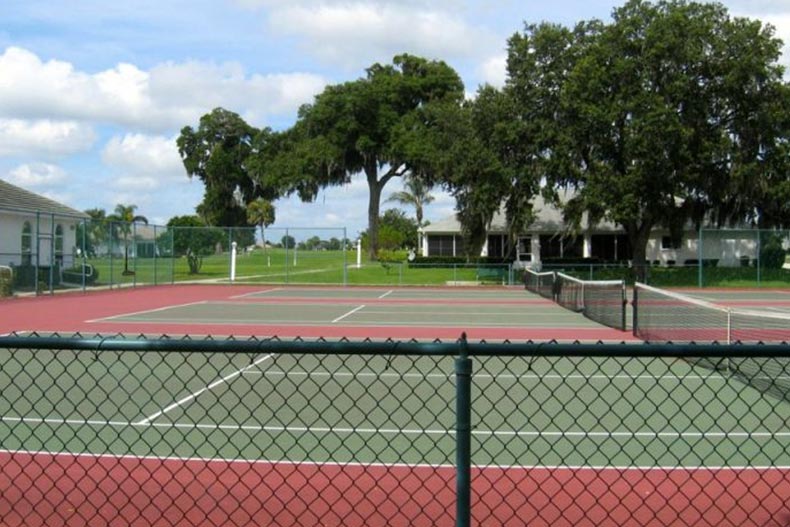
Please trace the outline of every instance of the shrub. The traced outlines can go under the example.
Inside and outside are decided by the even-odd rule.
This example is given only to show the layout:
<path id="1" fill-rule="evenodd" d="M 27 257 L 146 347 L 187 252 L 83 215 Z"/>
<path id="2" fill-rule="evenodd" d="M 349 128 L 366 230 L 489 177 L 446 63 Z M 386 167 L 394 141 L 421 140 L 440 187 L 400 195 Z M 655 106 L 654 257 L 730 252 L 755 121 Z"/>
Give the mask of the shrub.
<path id="1" fill-rule="evenodd" d="M 12 296 L 13 292 L 13 271 L 8 267 L 0 267 L 0 297 Z"/>
<path id="2" fill-rule="evenodd" d="M 408 255 L 408 251 L 404 250 L 385 250 L 383 249 L 378 251 L 378 258 L 379 262 L 384 263 L 401 263 L 407 260 Z"/>
<path id="3" fill-rule="evenodd" d="M 785 262 L 785 251 L 782 246 L 781 240 L 777 235 L 770 234 L 761 246 L 760 255 L 760 263 L 762 268 L 767 269 L 781 269 Z"/>

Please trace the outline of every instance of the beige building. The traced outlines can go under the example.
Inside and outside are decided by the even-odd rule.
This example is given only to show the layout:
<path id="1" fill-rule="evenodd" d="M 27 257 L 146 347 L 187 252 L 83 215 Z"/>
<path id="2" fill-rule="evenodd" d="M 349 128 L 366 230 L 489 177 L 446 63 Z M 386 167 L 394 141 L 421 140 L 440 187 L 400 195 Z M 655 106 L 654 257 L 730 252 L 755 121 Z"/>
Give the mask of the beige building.
<path id="1" fill-rule="evenodd" d="M 612 223 L 604 221 L 590 227 L 584 219 L 582 232 L 574 236 L 567 236 L 568 226 L 564 221 L 560 210 L 537 197 L 534 202 L 535 220 L 528 229 L 517 237 L 516 246 L 511 252 L 504 212 L 496 213 L 489 226 L 487 237 L 480 256 L 503 257 L 513 254 L 516 265 L 539 268 L 544 261 L 560 258 L 592 258 L 603 262 L 628 261 L 631 254 L 630 244 L 624 230 Z M 702 259 L 717 260 L 719 266 L 738 266 L 742 258 L 755 259 L 757 245 L 751 231 L 739 230 L 712 232 L 704 231 Z M 683 265 L 699 258 L 698 245 L 699 232 L 689 225 L 679 245 L 674 244 L 667 229 L 655 229 L 648 241 L 646 259 L 657 265 Z M 464 252 L 460 221 L 454 216 L 430 224 L 421 229 L 421 241 L 420 254 L 424 256 L 463 256 Z"/>

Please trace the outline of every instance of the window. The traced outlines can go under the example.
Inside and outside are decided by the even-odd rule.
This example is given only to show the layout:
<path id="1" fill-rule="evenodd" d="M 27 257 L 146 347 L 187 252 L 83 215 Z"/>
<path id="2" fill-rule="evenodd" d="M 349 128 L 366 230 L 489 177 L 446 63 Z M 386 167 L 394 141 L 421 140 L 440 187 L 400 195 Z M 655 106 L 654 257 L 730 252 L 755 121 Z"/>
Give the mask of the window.
<path id="1" fill-rule="evenodd" d="M 454 256 L 453 249 L 453 241 L 454 235 L 428 235 L 428 256 Z"/>
<path id="2" fill-rule="evenodd" d="M 488 243 L 488 257 L 505 257 L 505 249 L 504 236 L 499 234 L 488 235 L 487 241 Z"/>
<path id="3" fill-rule="evenodd" d="M 661 240 L 661 250 L 675 250 L 681 248 L 681 239 L 674 239 L 670 236 L 663 236 Z"/>
<path id="4" fill-rule="evenodd" d="M 64 244 L 63 229 L 62 225 L 58 224 L 55 229 L 54 247 L 55 251 L 55 260 L 58 265 L 62 267 L 63 263 L 63 248 Z"/>
<path id="5" fill-rule="evenodd" d="M 29 222 L 25 221 L 23 225 L 21 237 L 21 265 L 32 265 L 32 229 Z"/>
<path id="6" fill-rule="evenodd" d="M 604 261 L 624 261 L 631 258 L 631 250 L 629 241 L 627 235 L 605 234 L 593 234 L 591 237 L 591 257 Z"/>
<path id="7" fill-rule="evenodd" d="M 541 260 L 556 258 L 581 258 L 583 255 L 583 238 L 579 237 L 563 237 L 556 235 L 540 235 L 539 239 L 540 243 L 540 254 Z"/>
<path id="8" fill-rule="evenodd" d="M 532 262 L 532 240 L 531 236 L 523 236 L 518 238 L 517 245 L 517 253 L 516 257 L 517 261 L 522 262 Z"/>

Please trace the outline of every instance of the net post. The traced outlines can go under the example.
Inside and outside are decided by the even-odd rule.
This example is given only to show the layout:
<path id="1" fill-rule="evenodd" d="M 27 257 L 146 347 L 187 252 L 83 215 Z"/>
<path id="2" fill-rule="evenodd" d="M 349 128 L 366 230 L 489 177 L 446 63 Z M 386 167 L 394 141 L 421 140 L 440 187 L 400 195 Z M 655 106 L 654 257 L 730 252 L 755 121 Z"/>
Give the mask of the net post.
<path id="1" fill-rule="evenodd" d="M 472 362 L 468 355 L 467 337 L 464 331 L 459 340 L 459 354 L 455 361 L 456 391 L 456 527 L 469 527 L 471 523 L 471 384 Z"/>
<path id="2" fill-rule="evenodd" d="M 635 282 L 633 287 L 632 306 L 632 333 L 634 337 L 638 337 L 638 286 L 639 282 Z"/>
<path id="3" fill-rule="evenodd" d="M 729 346 L 732 342 L 732 309 L 728 308 L 726 311 L 727 317 L 727 327 L 726 329 L 727 333 L 726 342 Z"/>

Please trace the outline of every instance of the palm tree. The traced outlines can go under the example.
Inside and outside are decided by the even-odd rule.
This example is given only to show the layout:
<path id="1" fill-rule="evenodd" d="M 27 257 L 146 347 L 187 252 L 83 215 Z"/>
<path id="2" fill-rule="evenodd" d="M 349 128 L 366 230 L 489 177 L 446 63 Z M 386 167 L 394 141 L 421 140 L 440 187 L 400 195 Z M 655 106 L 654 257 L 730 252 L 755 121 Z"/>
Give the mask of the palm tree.
<path id="1" fill-rule="evenodd" d="M 114 213 L 107 218 L 117 223 L 117 230 L 123 235 L 125 252 L 124 257 L 124 268 L 123 275 L 130 275 L 134 273 L 128 269 L 128 236 L 131 232 L 131 226 L 137 223 L 148 224 L 147 218 L 139 215 L 135 215 L 136 205 L 128 205 L 118 204 L 115 208 Z"/>
<path id="2" fill-rule="evenodd" d="M 400 204 L 414 207 L 418 229 L 424 226 L 423 219 L 424 207 L 434 201 L 435 198 L 429 193 L 430 188 L 424 184 L 421 179 L 411 176 L 406 176 L 404 183 L 404 190 L 399 192 L 392 193 L 385 202 L 396 202 Z M 419 235 L 418 233 L 418 249 L 420 244 Z"/>
<path id="3" fill-rule="evenodd" d="M 85 213 L 90 217 L 89 224 L 87 221 L 83 223 L 83 228 L 80 233 L 80 238 L 76 241 L 80 244 L 85 246 L 83 248 L 87 257 L 95 257 L 97 248 L 106 242 L 107 236 L 106 227 L 107 229 L 107 215 L 105 210 L 100 208 L 85 209 Z"/>
<path id="4" fill-rule="evenodd" d="M 275 207 L 271 202 L 260 197 L 255 200 L 247 204 L 247 219 L 248 223 L 259 226 L 261 231 L 261 237 L 265 255 L 266 251 L 265 233 L 264 229 L 275 222 Z"/>
<path id="5" fill-rule="evenodd" d="M 424 207 L 434 201 L 434 197 L 429 192 L 430 189 L 418 178 L 414 177 L 406 177 L 404 183 L 404 190 L 390 195 L 386 202 L 396 202 L 405 205 L 409 205 L 415 208 L 416 219 L 419 227 L 423 226 L 423 219 Z"/>

